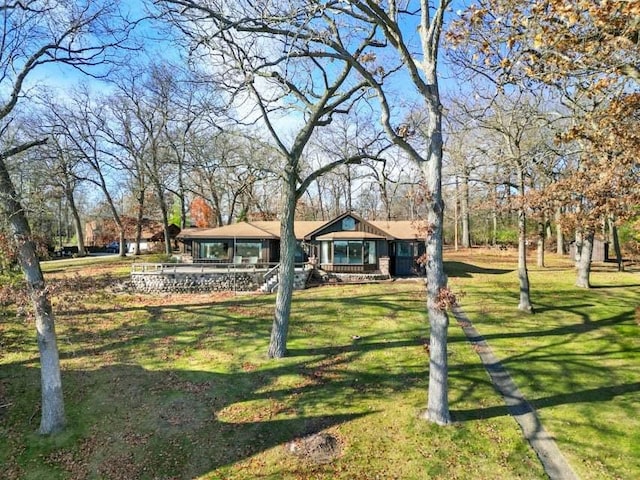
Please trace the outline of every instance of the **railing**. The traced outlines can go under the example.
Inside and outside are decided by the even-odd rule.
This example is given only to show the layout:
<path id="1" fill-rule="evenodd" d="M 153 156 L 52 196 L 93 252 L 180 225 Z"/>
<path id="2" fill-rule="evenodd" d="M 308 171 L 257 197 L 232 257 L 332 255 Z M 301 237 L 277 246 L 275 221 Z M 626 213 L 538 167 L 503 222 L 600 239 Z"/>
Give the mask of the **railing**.
<path id="1" fill-rule="evenodd" d="M 144 273 L 163 273 L 196 272 L 203 273 L 208 270 L 213 273 L 218 272 L 245 271 L 266 271 L 265 276 L 265 281 L 274 275 L 279 269 L 280 263 L 207 263 L 199 262 L 197 263 L 132 263 L 131 268 L 131 274 Z M 295 268 L 305 268 L 306 263 L 296 263 Z"/>

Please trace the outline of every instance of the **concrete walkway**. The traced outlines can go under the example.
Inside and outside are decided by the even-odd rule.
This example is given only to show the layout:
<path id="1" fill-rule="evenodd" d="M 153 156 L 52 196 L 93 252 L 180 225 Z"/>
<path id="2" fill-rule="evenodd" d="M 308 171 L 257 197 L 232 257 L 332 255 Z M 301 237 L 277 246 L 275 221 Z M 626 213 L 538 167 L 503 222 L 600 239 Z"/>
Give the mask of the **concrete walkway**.
<path id="1" fill-rule="evenodd" d="M 495 388 L 503 397 L 509 411 L 521 427 L 524 436 L 531 445 L 539 458 L 547 474 L 551 480 L 578 480 L 577 476 L 560 451 L 554 439 L 544 428 L 534 408 L 524 397 L 517 387 L 509 374 L 491 350 L 487 342 L 476 329 L 460 307 L 454 307 L 453 314 L 468 340 L 480 358 L 490 376 Z"/>

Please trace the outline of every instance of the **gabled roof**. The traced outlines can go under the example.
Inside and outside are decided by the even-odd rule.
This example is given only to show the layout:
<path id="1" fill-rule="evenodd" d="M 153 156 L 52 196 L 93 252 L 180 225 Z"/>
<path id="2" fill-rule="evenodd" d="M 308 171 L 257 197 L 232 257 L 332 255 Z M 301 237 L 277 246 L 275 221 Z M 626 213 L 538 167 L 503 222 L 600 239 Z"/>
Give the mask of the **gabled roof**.
<path id="1" fill-rule="evenodd" d="M 304 238 L 309 239 L 315 237 L 321 240 L 329 234 L 327 234 L 316 237 L 317 235 L 322 233 L 322 231 L 341 221 L 347 217 L 351 217 L 358 222 L 369 226 L 371 230 L 376 232 L 365 233 L 364 231 L 355 231 L 347 235 L 349 236 L 344 236 L 346 232 L 340 232 L 343 236 L 339 238 L 378 238 L 381 239 L 385 238 L 392 239 L 388 232 L 381 229 L 371 222 L 365 220 L 358 215 L 352 212 L 346 212 L 327 222 L 321 222 L 317 228 L 309 232 Z M 339 237 L 334 236 L 330 238 L 337 238 Z"/>
<path id="2" fill-rule="evenodd" d="M 316 237 L 319 240 L 342 239 L 362 239 L 417 240 L 423 239 L 423 235 L 419 234 L 417 224 L 412 221 L 390 221 L 384 220 L 368 221 L 351 212 L 347 212 L 327 222 L 321 221 L 295 221 L 294 226 L 295 235 L 298 240 L 309 239 L 321 233 L 325 229 L 349 216 L 372 227 L 373 232 L 351 231 L 329 232 Z M 280 221 L 255 221 L 253 222 L 241 222 L 216 228 L 194 228 L 184 229 L 177 238 L 205 239 L 211 238 L 280 239 Z"/>
<path id="3" fill-rule="evenodd" d="M 266 239 L 278 239 L 279 235 L 256 225 L 256 223 L 274 223 L 279 225 L 279 222 L 255 222 L 253 223 L 242 222 L 215 228 L 192 228 L 183 230 L 178 238 L 237 238 Z"/>
<path id="4" fill-rule="evenodd" d="M 311 232 L 327 224 L 325 221 L 294 221 L 294 231 L 296 239 L 302 240 Z M 278 238 L 280 238 L 280 228 L 281 226 L 280 221 L 256 221 L 250 223 L 273 234 Z"/>
<path id="5" fill-rule="evenodd" d="M 396 239 L 401 240 L 424 240 L 424 235 L 419 233 L 419 228 L 417 223 L 413 221 L 402 220 L 402 221 L 377 220 L 375 221 L 369 221 L 369 223 L 386 232 Z"/>

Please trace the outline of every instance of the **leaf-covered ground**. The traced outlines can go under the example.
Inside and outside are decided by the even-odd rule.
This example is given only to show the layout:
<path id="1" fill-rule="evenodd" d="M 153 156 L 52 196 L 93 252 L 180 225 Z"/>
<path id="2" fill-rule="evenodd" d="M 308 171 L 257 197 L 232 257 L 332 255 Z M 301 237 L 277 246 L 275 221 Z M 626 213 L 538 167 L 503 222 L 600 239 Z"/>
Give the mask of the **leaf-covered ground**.
<path id="1" fill-rule="evenodd" d="M 65 433 L 49 437 L 38 437 L 39 369 L 32 322 L 26 314 L 16 317 L 14 305 L 4 307 L 0 321 L 0 461 L 0 478 L 84 479 L 187 478 L 228 479 L 308 479 L 545 478 L 541 466 L 492 387 L 478 359 L 454 323 L 450 332 L 450 400 L 455 424 L 444 429 L 417 419 L 426 401 L 428 324 L 424 312 L 424 287 L 417 281 L 315 288 L 295 294 L 287 359 L 277 361 L 265 359 L 274 299 L 273 295 L 195 295 L 149 296 L 122 293 L 110 286 L 122 273 L 122 264 L 113 271 L 57 268 L 47 275 L 53 287 L 68 423 Z M 573 462 L 585 461 L 578 469 L 585 478 L 635 478 L 640 470 L 629 457 L 624 468 L 617 459 L 594 458 L 600 442 L 623 456 L 634 453 L 632 424 L 621 414 L 640 416 L 632 399 L 640 376 L 630 363 L 637 360 L 637 328 L 630 299 L 638 296 L 637 286 L 574 292 L 569 283 L 561 294 L 556 284 L 536 299 L 546 298 L 547 311 L 530 318 L 511 314 L 510 302 L 514 290 L 511 258 L 504 258 L 504 267 L 489 259 L 491 267 L 462 257 L 450 259 L 449 268 L 454 289 L 465 292 L 461 303 L 522 384 Z M 629 343 L 616 362 L 584 366 L 607 357 L 604 344 L 599 355 L 578 353 L 584 345 L 570 343 L 581 339 L 564 310 L 552 307 L 565 300 L 598 326 L 584 332 L 606 342 Z M 295 452 L 303 439 L 319 431 L 334 438 L 337 458 L 324 462 Z M 600 324 L 589 306 L 615 303 L 614 320 Z M 579 428 L 597 411 L 599 425 L 609 424 L 609 432 Z M 591 379 L 589 388 L 576 380 L 581 364 L 587 373 L 609 368 Z M 495 305 L 505 304 L 506 323 L 490 315 Z M 547 272 L 557 280 L 572 273 L 563 268 Z M 620 297 L 626 295 L 630 318 Z"/>

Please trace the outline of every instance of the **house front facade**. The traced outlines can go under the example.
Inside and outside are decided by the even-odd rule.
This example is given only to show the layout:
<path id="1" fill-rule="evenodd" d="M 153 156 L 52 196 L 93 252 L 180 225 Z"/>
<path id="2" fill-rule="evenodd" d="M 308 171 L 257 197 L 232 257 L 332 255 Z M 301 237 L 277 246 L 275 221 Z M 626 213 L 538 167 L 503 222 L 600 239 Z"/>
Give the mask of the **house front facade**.
<path id="1" fill-rule="evenodd" d="M 327 222 L 315 221 L 296 221 L 294 228 L 298 244 L 296 263 L 311 261 L 319 268 L 327 272 L 344 273 L 374 273 L 387 272 L 393 275 L 411 275 L 419 272 L 418 258 L 424 253 L 424 241 L 419 236 L 417 228 L 411 221 L 368 221 L 349 211 Z M 182 244 L 183 252 L 192 257 L 194 262 L 203 262 L 266 265 L 279 263 L 280 235 L 280 223 L 276 221 L 256 221 L 239 223 L 211 229 L 184 229 L 178 237 Z"/>

